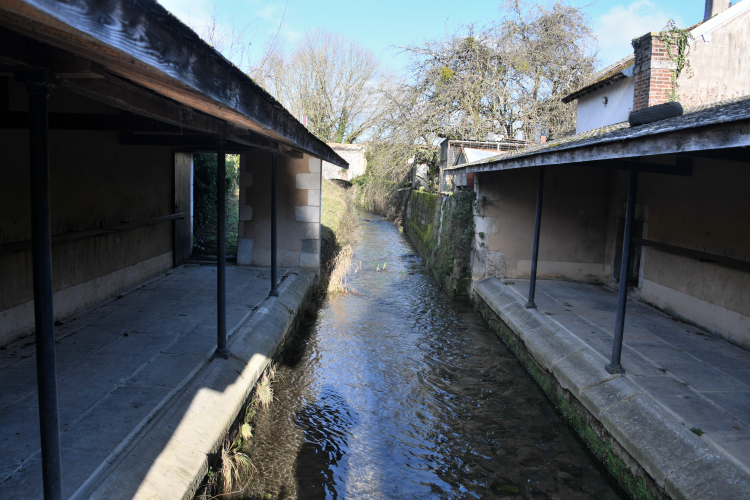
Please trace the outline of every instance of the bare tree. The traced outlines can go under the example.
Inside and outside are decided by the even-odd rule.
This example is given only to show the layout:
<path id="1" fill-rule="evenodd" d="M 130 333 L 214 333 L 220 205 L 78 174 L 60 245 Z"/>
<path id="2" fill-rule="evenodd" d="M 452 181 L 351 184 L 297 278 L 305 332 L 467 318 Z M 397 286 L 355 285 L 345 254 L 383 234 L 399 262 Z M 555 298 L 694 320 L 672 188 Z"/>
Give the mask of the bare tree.
<path id="1" fill-rule="evenodd" d="M 533 138 L 543 130 L 549 135 L 559 135 L 574 127 L 575 109 L 560 102 L 560 98 L 587 78 L 593 70 L 595 58 L 593 33 L 582 10 L 557 2 L 552 7 L 536 4 L 530 5 L 520 0 L 508 0 L 501 9 L 502 19 L 485 27 L 467 26 L 452 36 L 404 48 L 412 57 L 413 93 L 431 104 L 431 126 L 443 137 L 481 140 L 494 136 Z"/>
<path id="2" fill-rule="evenodd" d="M 380 82 L 381 77 L 379 63 L 373 54 L 358 43 L 337 34 L 326 31 L 307 32 L 287 55 L 277 48 L 269 54 L 266 72 L 253 75 L 265 88 L 274 95 L 296 116 L 307 121 L 308 129 L 325 141 L 350 143 L 362 137 L 377 119 L 382 108 L 380 100 Z"/>
<path id="3" fill-rule="evenodd" d="M 370 208 L 384 212 L 392 210 L 395 189 L 406 177 L 412 162 L 435 163 L 435 146 L 442 138 L 476 140 L 507 138 L 537 139 L 541 134 L 554 138 L 565 134 L 575 126 L 575 106 L 561 104 L 560 99 L 587 79 L 593 71 L 595 60 L 595 39 L 582 10 L 559 2 L 551 6 L 528 4 L 520 0 L 508 0 L 501 6 L 501 19 L 485 26 L 469 25 L 446 37 L 402 48 L 412 57 L 408 79 L 383 88 L 382 111 L 372 133 L 373 144 L 368 162 L 368 183 L 362 187 L 363 203 Z"/>

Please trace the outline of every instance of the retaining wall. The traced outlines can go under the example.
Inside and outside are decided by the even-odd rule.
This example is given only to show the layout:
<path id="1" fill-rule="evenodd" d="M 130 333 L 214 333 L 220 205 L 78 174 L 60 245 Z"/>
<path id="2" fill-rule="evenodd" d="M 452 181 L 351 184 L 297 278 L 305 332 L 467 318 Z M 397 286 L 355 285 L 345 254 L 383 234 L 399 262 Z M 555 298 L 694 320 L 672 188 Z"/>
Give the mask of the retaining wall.
<path id="1" fill-rule="evenodd" d="M 449 272 L 439 269 L 438 260 L 442 258 L 451 259 L 453 257 L 440 254 L 445 251 L 439 248 L 446 213 L 453 208 L 453 201 L 451 197 L 419 191 L 411 191 L 407 203 L 403 224 L 405 232 L 433 273 L 436 279 L 443 289 L 454 299 L 468 299 L 471 286 L 471 278 L 461 271 L 462 265 L 467 263 L 454 262 Z"/>
<path id="2" fill-rule="evenodd" d="M 602 361 L 587 344 L 536 310 L 525 308 L 522 300 L 507 286 L 495 278 L 488 278 L 474 283 L 473 301 L 476 309 L 511 350 L 589 447 L 634 499 L 659 499 L 664 498 L 705 500 L 750 498 L 750 481 L 733 467 L 726 458 L 717 454 L 694 434 L 682 426 L 646 394 L 626 378 L 606 372 Z"/>

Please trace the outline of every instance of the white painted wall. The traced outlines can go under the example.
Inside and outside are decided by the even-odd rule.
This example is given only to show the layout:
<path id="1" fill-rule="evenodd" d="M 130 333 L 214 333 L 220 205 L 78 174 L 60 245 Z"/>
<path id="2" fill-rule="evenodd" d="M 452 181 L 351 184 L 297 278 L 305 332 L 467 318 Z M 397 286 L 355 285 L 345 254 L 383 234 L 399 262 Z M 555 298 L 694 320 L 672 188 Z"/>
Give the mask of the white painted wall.
<path id="1" fill-rule="evenodd" d="M 634 88 L 635 77 L 628 77 L 578 98 L 576 133 L 579 133 L 622 122 L 628 120 L 628 115 L 633 108 Z M 606 97 L 606 105 L 604 101 Z"/>
<path id="2" fill-rule="evenodd" d="M 750 1 L 743 0 L 698 27 L 691 32 L 694 38 L 690 46 L 689 59 L 692 71 L 684 71 L 678 79 L 680 100 L 684 108 L 717 102 L 736 97 L 750 95 L 750 56 Z"/>

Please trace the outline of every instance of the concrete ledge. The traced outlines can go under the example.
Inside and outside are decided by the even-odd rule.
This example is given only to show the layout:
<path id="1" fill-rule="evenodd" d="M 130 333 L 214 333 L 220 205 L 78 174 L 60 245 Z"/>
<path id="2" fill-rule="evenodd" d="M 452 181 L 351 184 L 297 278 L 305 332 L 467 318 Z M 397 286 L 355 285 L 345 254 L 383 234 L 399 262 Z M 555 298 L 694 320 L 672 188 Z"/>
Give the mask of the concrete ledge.
<path id="1" fill-rule="evenodd" d="M 651 398 L 645 395 L 638 395 L 614 405 L 603 412 L 601 420 L 604 426 L 610 433 L 638 462 L 660 486 L 664 487 L 666 477 L 672 472 L 709 454 L 709 447 L 655 403 Z M 713 479 L 705 476 L 704 481 Z"/>
<path id="2" fill-rule="evenodd" d="M 525 308 L 522 300 L 515 292 L 495 278 L 487 278 L 474 283 L 473 291 L 516 336 L 540 368 L 552 375 L 560 388 L 567 390 L 596 421 L 601 428 L 630 456 L 623 460 L 632 459 L 642 468 L 659 488 L 673 498 L 684 500 L 727 499 L 750 499 L 750 477 L 733 466 L 729 460 L 679 422 L 627 378 L 609 374 L 604 368 L 606 361 L 583 341 L 538 311 Z M 532 373 L 539 383 L 540 375 Z M 511 346 L 518 357 L 520 351 Z M 543 387 L 549 394 L 550 387 Z"/>
<path id="3" fill-rule="evenodd" d="M 225 437 L 243 408 L 254 386 L 284 339 L 294 328 L 311 292 L 315 277 L 314 272 L 295 270 L 279 286 L 279 297 L 267 298 L 229 340 L 228 346 L 232 356 L 228 359 L 213 359 L 187 383 L 117 456 L 109 459 L 71 498 L 96 500 L 141 498 L 154 499 L 191 499 L 207 472 L 209 456 L 219 451 Z"/>

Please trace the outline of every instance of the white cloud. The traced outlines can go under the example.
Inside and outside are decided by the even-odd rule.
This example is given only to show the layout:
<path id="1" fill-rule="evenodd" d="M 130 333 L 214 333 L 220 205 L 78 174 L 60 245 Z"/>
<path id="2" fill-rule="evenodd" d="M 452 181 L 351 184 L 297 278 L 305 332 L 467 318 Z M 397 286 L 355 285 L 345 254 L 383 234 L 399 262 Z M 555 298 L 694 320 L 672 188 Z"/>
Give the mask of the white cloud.
<path id="1" fill-rule="evenodd" d="M 628 5 L 622 4 L 614 6 L 596 20 L 595 29 L 599 43 L 599 57 L 604 67 L 632 53 L 631 39 L 653 31 L 659 31 L 664 28 L 670 18 L 675 20 L 676 24 L 682 28 L 682 19 L 678 16 L 669 14 L 663 11 L 651 0 L 636 0 Z"/>

